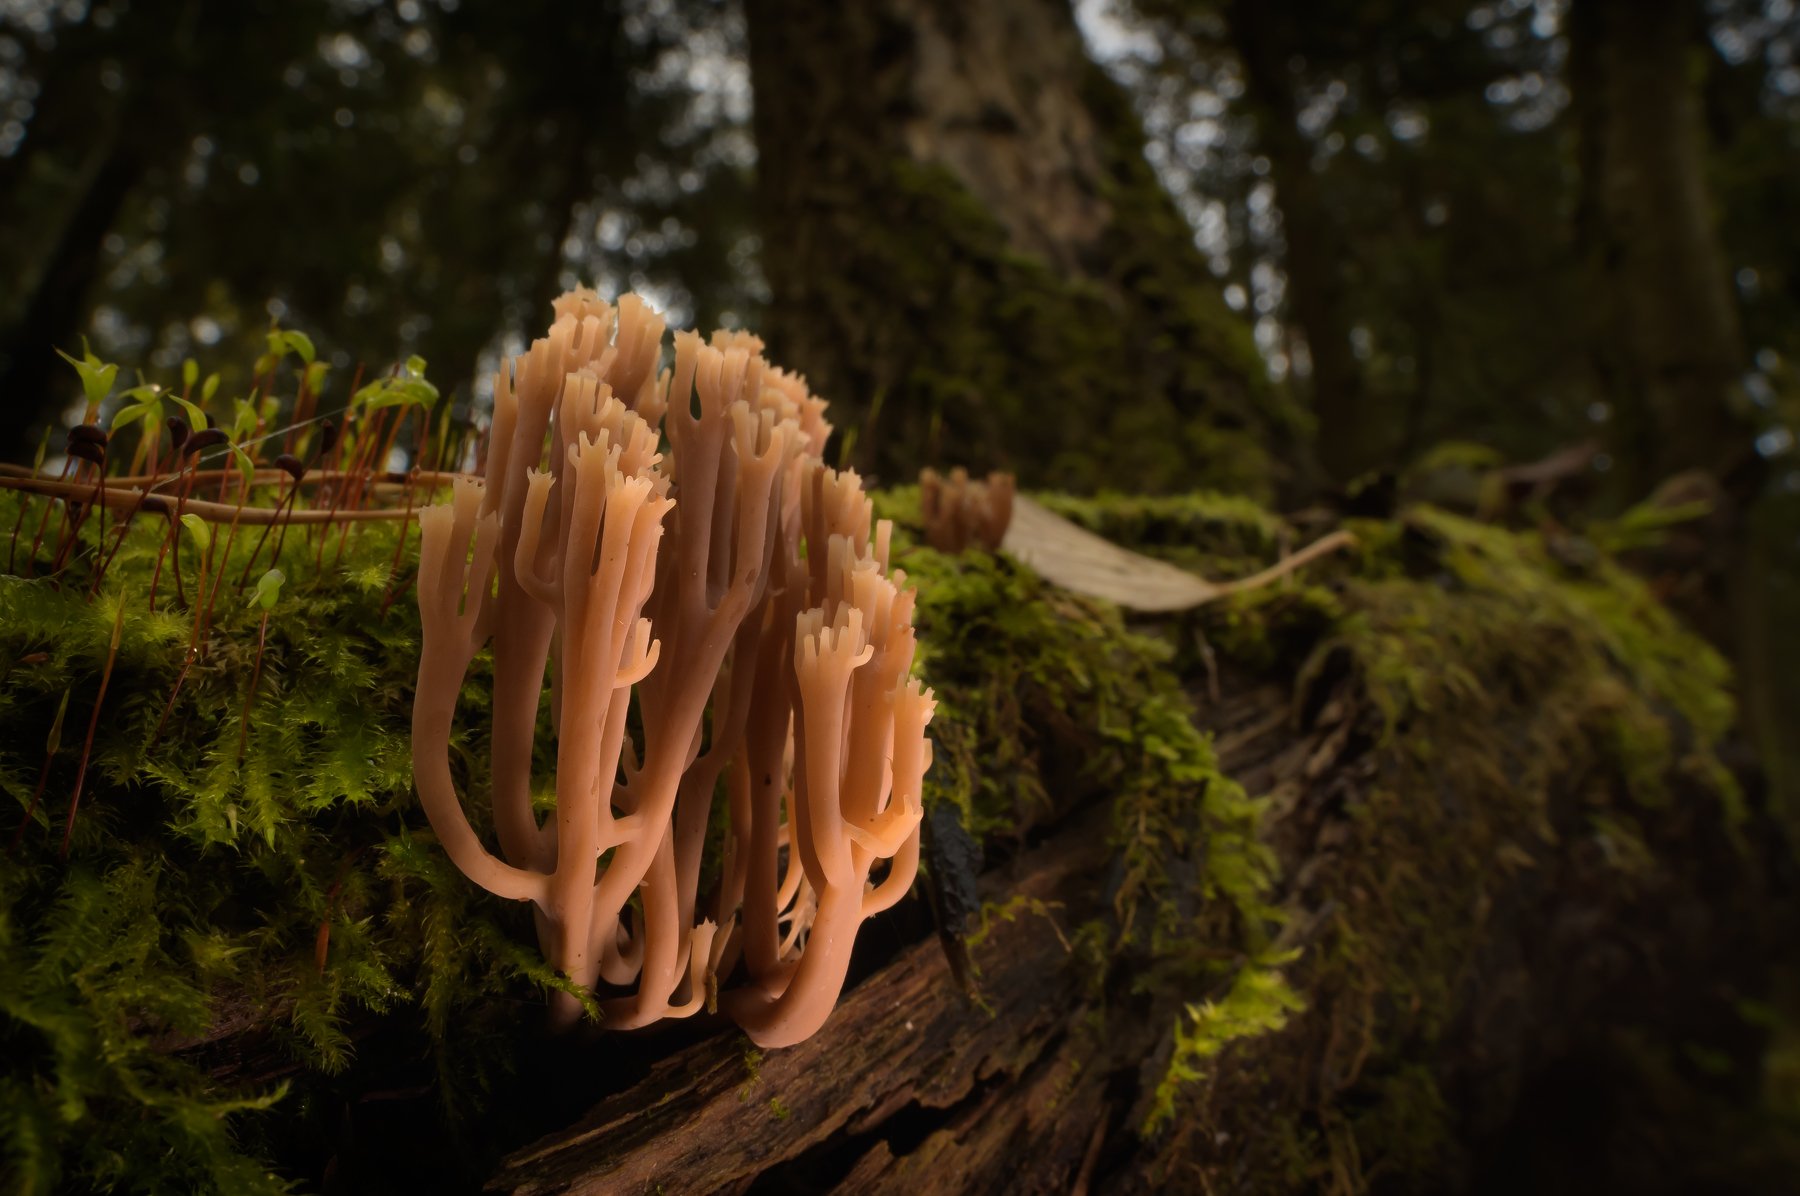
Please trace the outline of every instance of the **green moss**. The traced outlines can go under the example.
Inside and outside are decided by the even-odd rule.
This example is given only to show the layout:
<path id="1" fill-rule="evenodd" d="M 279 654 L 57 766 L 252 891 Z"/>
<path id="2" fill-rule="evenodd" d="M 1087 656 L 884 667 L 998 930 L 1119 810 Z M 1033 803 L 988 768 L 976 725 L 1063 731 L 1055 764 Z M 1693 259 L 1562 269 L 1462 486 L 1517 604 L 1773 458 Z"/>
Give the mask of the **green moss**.
<path id="1" fill-rule="evenodd" d="M 1390 733 L 1406 724 L 1454 711 L 1456 721 L 1478 732 L 1484 721 L 1527 700 L 1540 705 L 1538 752 L 1509 788 L 1536 801 L 1590 731 L 1605 736 L 1637 802 L 1657 801 L 1673 772 L 1693 776 L 1714 789 L 1734 824 L 1742 819 L 1741 797 L 1713 753 L 1735 718 L 1727 663 L 1653 598 L 1646 583 L 1601 555 L 1566 564 L 1538 532 L 1510 532 L 1423 507 L 1408 512 L 1390 552 L 1393 569 L 1346 584 L 1347 615 L 1316 651 L 1303 677 L 1341 650 L 1351 655 Z M 1506 747 L 1476 742 L 1473 767 L 1492 761 Z M 1428 735 L 1413 735 L 1411 741 L 1448 759 L 1450 745 Z"/>
<path id="2" fill-rule="evenodd" d="M 747 1102 L 755 1088 L 761 1081 L 762 1052 L 753 1046 L 746 1046 L 742 1057 L 746 1077 L 737 1090 L 739 1103 Z"/>
<path id="3" fill-rule="evenodd" d="M 1390 522 L 1355 524 L 1360 550 L 1334 582 L 1246 594 L 1203 613 L 1202 627 L 1221 655 L 1238 664 L 1295 676 L 1297 711 L 1311 710 L 1333 693 L 1353 704 L 1335 715 L 1356 725 L 1358 705 L 1372 711 L 1373 776 L 1346 811 L 1354 849 L 1340 856 L 1330 888 L 1338 907 L 1330 933 L 1290 974 L 1306 991 L 1330 995 L 1316 1016 L 1324 1023 L 1323 1059 L 1306 1062 L 1355 1094 L 1320 1112 L 1310 1177 L 1343 1173 L 1346 1158 L 1365 1176 L 1381 1169 L 1419 1177 L 1447 1164 L 1450 1123 L 1434 1077 L 1408 1060 L 1433 1057 L 1459 1007 L 1458 982 L 1484 947 L 1484 911 L 1509 874 L 1545 867 L 1585 836 L 1630 893 L 1669 866 L 1645 838 L 1640 824 L 1669 801 L 1677 784 L 1714 797 L 1717 824 L 1728 832 L 1743 822 L 1742 798 L 1716 752 L 1733 723 L 1729 670 L 1717 654 L 1673 618 L 1641 581 L 1598 552 L 1576 552 L 1538 532 L 1513 532 L 1419 506 Z"/>
<path id="4" fill-rule="evenodd" d="M 1153 1133 L 1175 1116 L 1179 1087 L 1203 1079 L 1205 1066 L 1234 1042 L 1278 1031 L 1286 1026 L 1288 1018 L 1306 1005 L 1278 969 L 1296 960 L 1297 951 L 1250 960 L 1237 971 L 1224 995 L 1217 1000 L 1189 1003 L 1173 1029 L 1173 1053 L 1152 1095 L 1144 1132 Z"/>
<path id="5" fill-rule="evenodd" d="M 934 765 L 926 780 L 926 801 L 955 805 L 968 829 L 986 840 L 1020 835 L 1051 810 L 1052 792 L 1063 803 L 1104 795 L 1115 862 L 1109 889 L 1114 916 L 1109 926 L 1089 922 L 1077 932 L 1071 950 L 1096 960 L 1095 977 L 1127 959 L 1137 993 L 1227 991 L 1227 1014 L 1215 1016 L 1196 1002 L 1175 1029 L 1178 1045 L 1163 1083 L 1170 1091 L 1208 1056 L 1208 1044 L 1274 1028 L 1279 1022 L 1257 1003 L 1295 1001 L 1278 974 L 1289 957 L 1268 950 L 1278 912 L 1270 902 L 1276 859 L 1260 835 L 1264 804 L 1221 770 L 1210 737 L 1198 730 L 1191 702 L 1171 664 L 1172 644 L 1128 629 L 1116 608 L 1054 588 L 1007 556 L 975 552 L 951 556 L 918 546 L 904 523 L 895 534 L 896 561 L 917 585 L 922 669 L 938 693 Z M 971 942 L 978 942 L 992 920 L 1049 912 L 1042 903 L 1016 899 L 986 910 Z M 883 517 L 916 518 L 916 494 L 908 490 L 877 499 Z"/>
<path id="6" fill-rule="evenodd" d="M 389 601 L 396 528 L 365 524 L 350 533 L 339 565 L 335 530 L 320 553 L 300 527 L 288 534 L 281 563 L 289 579 L 270 618 L 254 695 L 259 617 L 235 591 L 257 537 L 233 538 L 207 649 L 183 674 L 195 595 L 195 560 L 183 560 L 184 601 L 165 560 L 153 613 L 149 586 L 165 524 L 139 517 L 92 603 L 86 599 L 98 527 L 90 520 L 81 551 L 58 579 L 45 578 L 51 552 L 40 550 L 32 578 L 0 575 L 0 722 L 0 787 L 9 805 L 8 838 L 34 795 L 59 701 L 69 702 L 43 793 L 0 877 L 0 1050 L 10 1060 L 0 1130 L 0 1159 L 30 1193 L 84 1186 L 243 1192 L 280 1188 L 257 1158 L 261 1110 L 294 1110 L 303 1093 L 217 1080 L 179 1048 L 245 1023 L 270 1025 L 301 1090 L 351 1063 L 353 1020 L 394 1012 L 417 1020 L 434 1040 L 444 1102 L 463 1113 L 505 1049 L 495 1031 L 515 1021 L 497 997 L 561 984 L 532 950 L 524 911 L 475 891 L 444 859 L 413 805 L 407 732 L 418 639 L 417 610 L 407 593 Z M 469 718 L 454 747 L 463 785 L 475 780 L 485 751 L 480 720 Z M 90 720 L 94 739 L 66 860 L 60 846 Z M 93 709 L 116 610 L 124 603 L 121 640 L 102 707 Z M 22 499 L 0 492 L 0 527 L 11 523 Z M 473 679 L 464 698 L 471 710 L 485 709 L 485 686 Z M 31 501 L 24 552 L 42 500 Z"/>

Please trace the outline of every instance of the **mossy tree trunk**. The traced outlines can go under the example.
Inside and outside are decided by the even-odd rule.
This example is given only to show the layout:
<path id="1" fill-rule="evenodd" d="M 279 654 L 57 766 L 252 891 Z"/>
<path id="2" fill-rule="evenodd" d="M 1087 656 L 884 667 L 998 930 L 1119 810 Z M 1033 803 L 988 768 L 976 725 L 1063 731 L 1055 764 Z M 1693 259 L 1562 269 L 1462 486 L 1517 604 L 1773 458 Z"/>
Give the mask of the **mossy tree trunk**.
<path id="1" fill-rule="evenodd" d="M 928 463 L 1015 468 L 1026 481 L 1076 487 L 1187 488 L 1205 482 L 1264 492 L 1275 477 L 1266 449 L 1285 420 L 1246 325 L 1227 309 L 1187 226 L 1142 157 L 1142 130 L 1126 97 L 1088 58 L 1068 7 L 1059 0 L 1008 0 L 971 6 L 948 0 L 886 0 L 854 5 L 748 0 L 763 261 L 773 293 L 766 328 L 774 355 L 802 370 L 855 433 L 847 457 L 892 482 Z M 1107 443 L 1117 455 L 1095 461 L 1093 443 Z"/>

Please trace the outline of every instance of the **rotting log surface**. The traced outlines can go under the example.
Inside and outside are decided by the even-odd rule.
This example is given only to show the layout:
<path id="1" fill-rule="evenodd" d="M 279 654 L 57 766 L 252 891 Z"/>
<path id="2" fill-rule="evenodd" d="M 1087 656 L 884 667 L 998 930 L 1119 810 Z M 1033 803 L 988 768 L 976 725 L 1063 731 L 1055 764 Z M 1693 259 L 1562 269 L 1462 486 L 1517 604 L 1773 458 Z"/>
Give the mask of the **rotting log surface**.
<path id="1" fill-rule="evenodd" d="M 1481 910 L 1403 910 L 1408 918 L 1479 924 L 1482 946 L 1469 950 L 1463 975 L 1440 978 L 1451 997 L 1444 1025 L 1425 1035 L 1386 992 L 1325 990 L 1333 973 L 1304 959 L 1293 971 L 1308 1007 L 1283 1030 L 1229 1046 L 1172 1130 L 1140 1137 L 1149 1091 L 1166 1060 L 1174 1007 L 1133 998 L 1128 984 L 1099 985 L 1069 945 L 1073 927 L 1107 910 L 1108 853 L 1097 807 L 1069 810 L 1053 834 L 982 877 L 984 900 L 1011 902 L 1016 916 L 996 919 L 972 950 L 983 1006 L 961 995 L 937 941 L 916 942 L 848 992 L 820 1035 L 753 1061 L 741 1036 L 723 1032 L 662 1059 L 641 1082 L 604 1098 L 575 1124 L 510 1155 L 490 1181 L 490 1191 L 519 1193 L 1272 1191 L 1286 1187 L 1360 1190 L 1378 1177 L 1362 1167 L 1412 1166 L 1472 1185 L 1532 1080 L 1594 1030 L 1631 1015 L 1665 1026 L 1713 1013 L 1671 989 L 1696 970 L 1714 969 L 1714 989 L 1730 991 L 1718 960 L 1742 944 L 1690 875 L 1653 884 L 1621 884 L 1574 829 L 1593 778 L 1573 777 L 1544 816 L 1553 833 L 1518 859 L 1494 859 Z M 1230 679 L 1207 719 L 1226 772 L 1271 800 L 1267 835 L 1283 861 L 1286 947 L 1322 947 L 1343 908 L 1341 889 L 1369 862 L 1354 813 L 1360 793 L 1379 783 L 1379 735 L 1353 681 L 1341 676 L 1297 704 L 1282 688 Z M 1427 1068 L 1450 1104 L 1447 1135 L 1398 1160 L 1360 1159 L 1344 1115 L 1377 1081 L 1372 1054 Z M 1713 870 L 1730 849 L 1708 841 L 1692 794 L 1675 798 L 1665 830 Z M 1276 1127 L 1296 1127 L 1318 1144 L 1297 1159 Z M 1019 896 L 1048 903 L 1028 913 Z"/>

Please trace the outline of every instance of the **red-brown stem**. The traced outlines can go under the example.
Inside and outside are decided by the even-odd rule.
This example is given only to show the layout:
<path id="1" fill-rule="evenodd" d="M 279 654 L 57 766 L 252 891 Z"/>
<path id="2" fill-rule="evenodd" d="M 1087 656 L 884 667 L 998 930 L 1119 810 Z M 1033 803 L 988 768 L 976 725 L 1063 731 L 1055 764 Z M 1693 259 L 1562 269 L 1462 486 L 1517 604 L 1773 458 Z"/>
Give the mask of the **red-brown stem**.
<path id="1" fill-rule="evenodd" d="M 104 549 L 105 471 L 104 464 L 96 464 L 96 479 L 92 495 L 73 524 L 66 541 L 60 546 L 51 570 L 52 574 L 59 574 L 67 564 L 87 518 L 96 505 L 102 512 L 98 536 L 99 548 Z"/>
<path id="2" fill-rule="evenodd" d="M 102 543 L 101 555 L 90 592 L 90 597 L 97 593 L 101 578 L 120 549 L 128 533 L 131 522 L 142 508 L 149 491 L 140 491 L 136 501 L 125 515 L 116 522 L 115 537 L 112 547 L 108 551 Z"/>
<path id="3" fill-rule="evenodd" d="M 330 937 L 330 919 L 332 911 L 353 862 L 362 849 L 358 847 L 347 854 L 340 864 L 337 875 L 325 896 L 325 910 L 319 930 L 315 938 L 315 964 L 319 975 L 323 974 L 328 957 Z"/>
<path id="4" fill-rule="evenodd" d="M 82 504 L 80 513 L 71 525 L 66 517 L 60 522 L 57 534 L 57 544 L 50 571 L 52 575 L 59 573 L 66 561 L 72 545 L 78 537 L 80 529 L 94 500 L 90 501 Z M 85 460 L 75 466 L 75 482 L 80 485 Z M 68 505 L 65 501 L 65 511 Z M 104 471 L 97 466 L 97 470 Z"/>
<path id="5" fill-rule="evenodd" d="M 8 574 L 16 572 L 16 549 L 18 540 L 29 505 L 29 496 L 21 494 L 18 511 L 13 529 L 9 551 Z"/>
<path id="6" fill-rule="evenodd" d="M 163 730 L 172 711 L 182 687 L 196 657 L 196 653 L 190 650 L 186 655 L 183 667 L 179 673 L 166 705 L 150 741 L 153 744 L 159 741 Z"/>
<path id="7" fill-rule="evenodd" d="M 260 620 L 257 652 L 240 722 L 240 740 L 237 759 L 241 764 L 247 745 L 248 719 L 259 679 L 261 662 L 265 645 L 269 611 L 265 609 Z"/>
<path id="8" fill-rule="evenodd" d="M 335 515 L 340 494 L 343 487 L 348 484 L 352 476 L 341 468 L 345 444 L 351 434 L 353 418 L 347 409 L 344 423 L 339 430 L 336 442 L 332 450 L 331 472 L 336 481 L 329 486 L 329 504 L 327 522 Z M 310 525 L 306 533 L 307 538 L 306 545 L 309 552 L 316 548 L 314 529 Z M 325 501 L 325 493 L 323 489 L 314 496 L 314 511 Z M 322 548 L 315 560 L 315 571 L 322 565 Z M 322 542 L 323 537 L 319 536 L 318 542 Z"/>
<path id="9" fill-rule="evenodd" d="M 390 581 L 380 611 L 380 617 L 384 618 L 397 594 L 396 584 L 399 576 L 401 556 L 406 542 L 413 505 L 413 490 L 410 485 L 407 490 L 406 517 L 403 518 L 390 568 Z"/>
<path id="10" fill-rule="evenodd" d="M 32 576 L 36 554 L 40 547 L 46 530 L 52 509 L 64 504 L 47 504 L 42 516 L 27 559 L 23 576 Z M 73 459 L 65 459 L 58 481 L 67 481 Z"/>
<path id="11" fill-rule="evenodd" d="M 391 457 L 394 444 L 408 414 L 407 409 L 396 409 L 395 418 L 389 430 L 377 460 L 383 470 Z M 370 461 L 360 477 L 353 504 L 356 509 L 360 509 L 369 491 L 369 482 L 373 477 L 377 461 Z M 340 567 L 352 528 L 349 523 L 345 523 L 340 532 L 340 539 L 334 567 Z M 409 470 L 406 508 L 409 518 L 412 505 L 412 475 Z M 404 542 L 406 531 L 407 517 L 403 517 L 400 539 Z M 415 469 L 419 460 L 416 442 L 413 463 Z M 424 422 L 422 414 L 419 421 Z"/>
<path id="12" fill-rule="evenodd" d="M 271 559 L 271 567 L 279 568 L 281 557 L 290 520 L 283 517 L 279 522 L 276 540 Z M 289 492 L 288 510 L 290 514 L 297 500 L 299 488 L 296 484 Z"/>
<path id="13" fill-rule="evenodd" d="M 95 582 L 95 592 L 97 592 L 99 578 L 110 566 L 128 533 L 131 522 L 142 509 L 150 496 L 152 487 L 159 482 L 159 475 L 149 475 L 149 486 L 141 489 L 127 514 L 118 523 L 114 542 L 111 550 L 105 553 L 99 567 Z"/>
<path id="14" fill-rule="evenodd" d="M 282 452 L 292 454 L 295 438 L 303 427 L 308 416 L 306 408 L 309 396 L 309 390 L 306 384 L 306 372 L 303 364 L 300 374 L 300 384 L 289 426 L 283 438 Z M 273 393 L 275 372 L 277 367 L 271 367 L 268 379 L 269 393 Z"/>
<path id="15" fill-rule="evenodd" d="M 61 855 L 66 860 L 70 848 L 71 838 L 100 713 L 113 669 L 121 637 L 126 595 L 121 591 L 110 644 L 78 766 L 77 775 L 65 827 Z"/>
<path id="16" fill-rule="evenodd" d="M 237 590 L 241 594 L 247 582 L 250 573 L 272 528 L 282 521 L 279 517 L 286 506 L 291 495 L 297 491 L 299 484 L 298 480 L 292 480 L 291 488 L 281 496 L 276 509 L 277 518 L 264 525 L 264 529 L 240 577 Z M 276 564 L 279 564 L 279 545 L 276 551 Z"/>
<path id="17" fill-rule="evenodd" d="M 175 507 L 169 511 L 169 529 L 160 546 L 149 598 L 149 608 L 153 614 L 155 608 L 154 601 L 164 558 L 168 553 L 171 543 L 175 546 L 175 579 L 178 601 L 185 601 L 185 595 L 180 576 L 180 551 L 179 544 L 180 520 L 186 500 L 186 479 L 183 479 L 183 487 L 177 496 Z"/>
<path id="18" fill-rule="evenodd" d="M 197 564 L 196 591 L 192 606 L 193 618 L 190 636 L 189 655 L 198 653 L 201 638 L 203 620 L 206 612 L 209 589 L 207 582 L 207 570 L 214 551 L 210 540 L 202 552 Z"/>
<path id="19" fill-rule="evenodd" d="M 148 600 L 149 609 L 152 614 L 155 610 L 155 600 L 164 560 L 166 556 L 170 539 L 170 535 L 165 535 L 160 544 Z M 164 509 L 169 518 L 171 531 L 179 526 L 173 509 Z"/>
<path id="20" fill-rule="evenodd" d="M 344 484 L 332 490 L 330 512 L 333 519 L 343 506 L 346 495 L 351 497 L 350 505 L 353 510 L 360 497 L 368 466 L 367 458 L 369 446 L 381 436 L 381 412 L 368 422 L 367 434 L 359 440 Z M 329 538 L 329 521 L 318 537 L 315 565 L 315 577 L 322 575 L 324 547 Z M 337 559 L 341 564 L 343 541 L 341 537 Z M 345 524 L 345 536 L 349 529 Z"/>
<path id="21" fill-rule="evenodd" d="M 418 423 L 419 429 L 415 441 L 413 459 L 410 464 L 409 477 L 415 472 L 425 470 L 430 452 L 437 451 L 439 447 L 431 443 L 431 422 L 428 411 L 420 414 Z"/>
<path id="22" fill-rule="evenodd" d="M 186 601 L 181 571 L 180 520 L 185 511 L 185 503 L 192 484 L 191 475 L 184 471 L 181 478 L 174 518 L 171 523 L 171 534 L 174 540 L 174 578 L 178 601 Z"/>
<path id="23" fill-rule="evenodd" d="M 385 463 L 390 459 L 395 442 L 409 412 L 407 408 L 397 408 L 395 418 L 388 431 L 380 452 L 371 464 L 371 470 L 378 461 L 381 468 L 385 469 Z"/>
<path id="24" fill-rule="evenodd" d="M 230 524 L 224 547 L 219 559 L 219 566 L 215 571 L 212 585 L 209 591 L 202 617 L 204 624 L 210 625 L 211 615 L 229 563 L 229 554 L 234 542 L 239 523 L 249 492 L 249 482 L 240 483 L 240 498 Z"/>
<path id="25" fill-rule="evenodd" d="M 9 857 L 18 849 L 25 831 L 30 824 L 45 789 L 48 775 L 57 751 L 51 748 L 46 754 L 34 792 L 10 842 L 7 853 Z"/>

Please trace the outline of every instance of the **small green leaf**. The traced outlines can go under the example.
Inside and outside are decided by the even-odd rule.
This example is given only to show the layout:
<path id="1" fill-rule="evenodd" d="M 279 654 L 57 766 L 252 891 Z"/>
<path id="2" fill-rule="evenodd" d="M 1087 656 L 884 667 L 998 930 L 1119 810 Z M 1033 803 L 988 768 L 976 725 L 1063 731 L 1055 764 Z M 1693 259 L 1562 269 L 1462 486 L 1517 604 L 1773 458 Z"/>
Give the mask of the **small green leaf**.
<path id="1" fill-rule="evenodd" d="M 203 553 L 210 547 L 211 537 L 211 530 L 205 520 L 197 514 L 191 512 L 181 516 L 181 520 Z"/>
<path id="2" fill-rule="evenodd" d="M 240 442 L 255 432 L 258 419 L 256 408 L 254 404 L 254 391 L 251 399 L 234 399 L 234 416 L 230 435 L 232 440 Z"/>
<path id="3" fill-rule="evenodd" d="M 186 414 L 192 431 L 197 432 L 205 429 L 209 426 L 207 417 L 202 409 L 194 403 L 170 392 L 166 397 L 181 407 Z"/>
<path id="4" fill-rule="evenodd" d="M 386 394 L 389 385 L 387 379 L 377 379 L 354 392 L 349 407 L 352 412 L 359 406 L 371 403 Z"/>
<path id="5" fill-rule="evenodd" d="M 411 397 L 412 402 L 428 409 L 432 407 L 439 398 L 439 389 L 421 377 L 403 384 L 403 388 Z"/>
<path id="6" fill-rule="evenodd" d="M 410 398 L 400 387 L 390 387 L 369 398 L 365 405 L 365 410 L 371 413 L 392 407 L 413 405 Z"/>
<path id="7" fill-rule="evenodd" d="M 91 351 L 83 338 L 83 358 L 79 360 L 61 349 L 56 350 L 57 354 L 70 364 L 79 375 L 87 402 L 91 405 L 97 404 L 104 400 L 110 391 L 119 369 L 116 364 L 102 363 Z"/>
<path id="8" fill-rule="evenodd" d="M 249 605 L 260 605 L 265 610 L 272 609 L 279 597 L 280 591 L 285 581 L 285 575 L 279 568 L 271 568 L 259 578 L 249 600 Z"/>
<path id="9" fill-rule="evenodd" d="M 408 357 L 405 366 L 406 371 L 415 378 L 423 378 L 427 364 L 426 359 L 419 355 L 415 354 Z"/>
<path id="10" fill-rule="evenodd" d="M 182 375 L 184 387 L 192 389 L 199 376 L 198 362 L 191 358 L 183 360 L 182 367 Z"/>
<path id="11" fill-rule="evenodd" d="M 308 365 L 305 374 L 305 385 L 309 391 L 316 394 L 323 388 L 325 376 L 331 368 L 329 362 L 317 361 Z"/>
<path id="12" fill-rule="evenodd" d="M 147 420 L 153 426 L 160 423 L 161 404 L 159 400 L 152 400 L 122 407 L 114 414 L 111 425 L 112 430 L 116 432 L 120 429 L 140 420 Z"/>
<path id="13" fill-rule="evenodd" d="M 220 384 L 220 375 L 216 372 L 208 375 L 202 385 L 201 394 L 201 400 L 202 404 L 210 402 L 216 393 Z"/>
<path id="14" fill-rule="evenodd" d="M 255 470 L 254 461 L 244 449 L 236 445 L 231 445 L 230 449 L 244 485 L 249 486 L 253 481 Z"/>
<path id="15" fill-rule="evenodd" d="M 291 352 L 298 356 L 308 365 L 314 362 L 316 353 L 313 343 L 306 334 L 293 330 L 282 330 L 278 328 L 270 331 L 267 335 L 268 352 L 277 359 Z"/>

